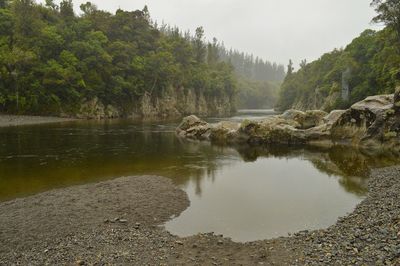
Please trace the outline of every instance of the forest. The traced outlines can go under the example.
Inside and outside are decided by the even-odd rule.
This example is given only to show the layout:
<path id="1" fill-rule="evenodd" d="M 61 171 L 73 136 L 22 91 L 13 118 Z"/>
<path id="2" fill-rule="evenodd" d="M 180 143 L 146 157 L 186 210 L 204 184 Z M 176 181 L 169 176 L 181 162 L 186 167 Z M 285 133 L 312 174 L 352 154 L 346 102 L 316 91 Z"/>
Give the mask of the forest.
<path id="1" fill-rule="evenodd" d="M 5 113 L 58 115 L 62 113 L 72 115 L 77 112 L 82 102 L 95 98 L 104 103 L 121 107 L 125 113 L 146 93 L 152 97 L 160 97 L 169 87 L 178 88 L 189 88 L 208 97 L 227 97 L 234 103 L 238 85 L 237 78 L 242 76 L 243 69 L 251 69 L 242 77 L 249 78 L 282 80 L 284 73 L 281 67 L 247 56 L 240 57 L 238 52 L 227 53 L 225 48 L 215 42 L 209 43 L 205 40 L 203 27 L 199 27 L 193 35 L 188 32 L 183 33 L 177 28 L 158 26 L 151 18 L 147 6 L 143 10 L 129 11 L 117 10 L 115 14 L 100 10 L 89 2 L 80 6 L 81 14 L 76 16 L 72 0 L 62 0 L 58 6 L 53 0 L 46 0 L 46 4 L 39 4 L 32 0 L 0 0 L 0 111 Z M 234 65 L 243 67 L 234 71 Z"/>
<path id="2" fill-rule="evenodd" d="M 276 109 L 285 110 L 292 108 L 305 110 L 310 109 L 322 109 L 327 111 L 347 108 L 354 103 L 372 95 L 393 93 L 400 80 L 400 24 L 399 20 L 400 14 L 400 2 L 394 0 L 386 1 L 374 0 L 371 5 L 376 9 L 378 15 L 372 21 L 379 23 L 383 23 L 387 26 L 381 31 L 366 30 L 343 49 L 337 49 L 322 56 L 317 60 L 308 64 L 304 60 L 300 65 L 300 69 L 294 73 L 292 63 L 288 64 L 287 75 L 280 90 L 279 101 Z"/>
<path id="3" fill-rule="evenodd" d="M 273 108 L 277 101 L 279 89 L 282 82 L 286 75 L 284 66 L 279 64 L 269 62 L 262 59 L 251 54 L 245 54 L 245 53 L 230 49 L 229 51 L 222 45 L 219 49 L 220 58 L 225 62 L 232 64 L 235 70 L 236 75 L 238 79 L 237 88 L 236 106 L 241 109 L 251 108 L 252 109 L 256 109 Z"/>

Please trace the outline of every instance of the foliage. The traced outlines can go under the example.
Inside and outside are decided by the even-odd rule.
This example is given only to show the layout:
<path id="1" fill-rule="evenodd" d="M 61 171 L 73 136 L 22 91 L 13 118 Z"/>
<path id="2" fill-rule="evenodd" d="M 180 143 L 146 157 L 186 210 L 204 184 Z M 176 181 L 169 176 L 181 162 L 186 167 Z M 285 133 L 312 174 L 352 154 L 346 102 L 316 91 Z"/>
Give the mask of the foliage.
<path id="1" fill-rule="evenodd" d="M 238 108 L 243 109 L 251 108 L 252 109 L 262 109 L 273 108 L 277 100 L 278 96 L 278 92 L 280 84 L 278 82 L 262 81 L 251 81 L 244 79 L 239 79 L 238 86 L 238 93 L 237 100 L 236 104 Z"/>
<path id="2" fill-rule="evenodd" d="M 375 11 L 379 14 L 375 17 L 374 17 L 373 21 L 377 23 L 382 22 L 393 29 L 397 32 L 399 39 L 400 37 L 400 1 L 396 0 L 373 0 L 371 4 L 375 9 Z"/>
<path id="3" fill-rule="evenodd" d="M 229 51 L 222 45 L 218 45 L 219 53 L 219 57 L 224 61 L 230 63 L 234 66 L 237 75 L 248 80 L 254 81 L 258 81 L 281 82 L 285 77 L 285 71 L 284 66 L 264 60 L 251 54 L 247 54 L 231 49 Z"/>
<path id="4" fill-rule="evenodd" d="M 398 47 L 399 42 L 396 37 L 396 33 L 390 26 L 385 29 L 377 32 L 372 30 L 366 30 L 350 44 L 344 49 L 338 50 L 325 54 L 317 60 L 308 64 L 303 64 L 298 71 L 287 76 L 281 88 L 277 108 L 283 110 L 295 107 L 303 109 L 309 109 L 320 108 L 328 110 L 339 108 L 346 108 L 350 105 L 368 96 L 379 94 L 393 93 L 396 86 L 400 81 L 400 55 Z M 349 86 L 349 99 L 343 98 L 341 93 L 342 89 L 345 84 Z"/>
<path id="5" fill-rule="evenodd" d="M 206 43 L 204 39 L 204 31 L 201 27 L 197 29 L 195 35 L 183 34 L 177 29 L 168 32 L 152 23 L 147 7 L 131 12 L 118 10 L 113 14 L 100 10 L 93 4 L 89 2 L 81 5 L 82 15 L 78 17 L 74 12 L 72 0 L 63 0 L 58 5 L 52 0 L 46 0 L 44 4 L 39 4 L 32 0 L 15 0 L 13 1 L 0 1 L 0 112 L 49 114 L 72 113 L 82 101 L 97 97 L 105 104 L 111 104 L 125 108 L 133 105 L 145 93 L 156 96 L 161 95 L 170 86 L 192 88 L 208 97 L 229 96 L 233 101 L 236 91 L 236 80 L 233 67 L 229 63 L 221 61 L 216 51 L 218 43 Z"/>
<path id="6" fill-rule="evenodd" d="M 277 97 L 277 88 L 284 78 L 285 74 L 284 66 L 264 60 L 251 54 L 247 54 L 231 49 L 226 49 L 223 43 L 218 42 L 216 38 L 205 47 L 202 40 L 204 36 L 204 32 L 203 28 L 198 28 L 193 42 L 195 51 L 195 62 L 202 62 L 206 60 L 208 65 L 215 67 L 222 61 L 226 63 L 225 66 L 230 65 L 233 67 L 238 84 L 236 99 L 237 107 L 242 108 L 270 108 L 276 103 Z M 170 37 L 182 35 L 189 39 L 188 33 L 181 34 L 177 28 L 172 28 L 166 25 L 162 25 L 160 30 Z M 185 58 L 189 58 L 187 55 L 187 48 L 183 45 L 177 49 L 177 56 L 185 54 Z M 196 79 L 197 84 L 202 84 L 199 86 L 206 86 L 206 81 L 198 79 Z M 218 82 L 216 79 L 212 82 Z"/>

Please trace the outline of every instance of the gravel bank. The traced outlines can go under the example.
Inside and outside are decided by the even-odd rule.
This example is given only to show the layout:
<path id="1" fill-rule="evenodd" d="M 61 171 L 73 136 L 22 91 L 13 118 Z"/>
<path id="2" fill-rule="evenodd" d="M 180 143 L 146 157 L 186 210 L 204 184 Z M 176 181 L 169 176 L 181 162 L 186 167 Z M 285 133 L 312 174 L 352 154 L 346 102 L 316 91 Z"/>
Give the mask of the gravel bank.
<path id="1" fill-rule="evenodd" d="M 302 232 L 290 237 L 246 243 L 236 243 L 215 234 L 202 234 L 186 238 L 179 238 L 166 232 L 161 225 L 173 215 L 179 215 L 189 204 L 187 196 L 167 179 L 153 176 L 127 177 L 105 182 L 52 191 L 26 198 L 0 204 L 0 265 L 19 264 L 47 265 L 69 265 L 73 264 L 88 265 L 121 264 L 144 265 L 386 265 L 400 265 L 400 167 L 391 167 L 373 171 L 370 183 L 370 193 L 351 215 L 340 219 L 337 224 L 325 230 Z"/>
<path id="2" fill-rule="evenodd" d="M 0 113 L 0 128 L 3 127 L 15 126 L 32 125 L 39 124 L 54 123 L 72 121 L 75 119 L 64 118 L 52 117 L 31 116 L 27 116 L 5 115 L 1 115 Z"/>
<path id="3" fill-rule="evenodd" d="M 369 193 L 366 199 L 348 216 L 340 219 L 335 225 L 327 229 L 309 233 L 304 232 L 296 235 L 293 239 L 293 246 L 298 246 L 296 249 L 301 253 L 300 260 L 301 264 L 318 265 L 322 264 L 329 265 L 400 265 L 400 167 L 391 167 L 389 168 L 377 169 L 372 172 L 369 184 Z"/>

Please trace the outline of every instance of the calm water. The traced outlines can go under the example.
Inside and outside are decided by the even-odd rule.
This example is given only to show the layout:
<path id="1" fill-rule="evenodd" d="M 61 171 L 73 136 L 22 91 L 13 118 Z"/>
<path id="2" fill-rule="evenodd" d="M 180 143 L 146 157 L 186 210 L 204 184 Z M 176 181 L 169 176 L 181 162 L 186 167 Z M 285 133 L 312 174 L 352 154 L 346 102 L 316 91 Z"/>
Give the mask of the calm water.
<path id="1" fill-rule="evenodd" d="M 183 236 L 192 235 L 201 232 L 213 232 L 227 236 L 237 241 L 248 241 L 286 235 L 288 232 L 326 227 L 334 223 L 338 217 L 351 211 L 366 193 L 366 176 L 372 167 L 396 164 L 393 158 L 380 156 L 373 156 L 345 148 L 338 148 L 327 150 L 277 147 L 273 148 L 225 147 L 213 146 L 208 143 L 189 142 L 176 138 L 174 131 L 177 123 L 135 123 L 131 121 L 119 121 L 97 122 L 81 121 L 59 124 L 0 129 L 0 202 L 37 193 L 55 188 L 100 181 L 128 175 L 155 174 L 170 177 L 174 182 L 188 193 L 192 205 L 179 216 L 167 223 L 166 228 L 173 233 Z M 230 119 L 236 121 L 245 118 L 259 117 L 270 113 L 242 113 Z"/>

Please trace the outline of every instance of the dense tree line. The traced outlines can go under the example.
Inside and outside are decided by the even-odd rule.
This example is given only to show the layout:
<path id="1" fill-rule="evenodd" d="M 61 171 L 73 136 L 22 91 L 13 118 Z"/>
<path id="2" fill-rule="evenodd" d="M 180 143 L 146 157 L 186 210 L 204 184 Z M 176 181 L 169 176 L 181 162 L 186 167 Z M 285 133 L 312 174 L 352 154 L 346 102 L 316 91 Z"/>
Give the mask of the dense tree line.
<path id="1" fill-rule="evenodd" d="M 344 49 L 337 49 L 332 52 L 325 54 L 317 60 L 309 64 L 302 63 L 299 70 L 293 74 L 292 62 L 288 67 L 288 73 L 281 88 L 277 109 L 285 110 L 293 107 L 304 109 L 322 108 L 328 110 L 339 108 L 347 108 L 352 104 L 369 96 L 379 94 L 393 93 L 395 88 L 400 82 L 400 2 L 396 0 L 373 0 L 372 5 L 379 14 L 374 18 L 374 22 L 382 22 L 386 24 L 386 28 L 380 31 L 366 30 Z"/>
<path id="2" fill-rule="evenodd" d="M 223 44 L 217 44 L 215 39 L 212 46 L 217 48 L 218 54 L 221 59 L 222 60 L 233 65 L 238 81 L 237 107 L 246 109 L 249 108 L 255 109 L 266 108 L 271 108 L 276 104 L 279 87 L 286 75 L 284 67 L 285 66 L 264 60 L 251 54 L 247 54 L 233 49 L 227 50 Z"/>
<path id="3" fill-rule="evenodd" d="M 219 55 L 223 61 L 231 63 L 234 67 L 238 75 L 252 81 L 267 81 L 278 82 L 282 81 L 285 77 L 285 71 L 284 66 L 276 63 L 272 63 L 266 60 L 256 57 L 252 54 L 246 54 L 233 49 L 227 50 L 222 44 L 219 48 Z"/>
<path id="4" fill-rule="evenodd" d="M 46 0 L 46 4 L 39 4 L 32 0 L 0 0 L 0 112 L 21 113 L 54 114 L 66 113 L 73 114 L 84 100 L 97 97 L 105 104 L 111 104 L 127 109 L 145 93 L 152 95 L 160 95 L 169 87 L 190 88 L 208 95 L 227 95 L 233 99 L 236 89 L 236 82 L 231 64 L 220 61 L 217 54 L 210 54 L 213 46 L 205 42 L 203 29 L 199 27 L 193 37 L 189 34 L 182 34 L 176 29 L 167 33 L 152 22 L 147 8 L 130 12 L 117 9 L 115 14 L 100 10 L 93 4 L 89 2 L 80 6 L 83 15 L 77 16 L 74 12 L 72 0 L 64 0 L 58 5 L 52 0 Z"/>
<path id="5" fill-rule="evenodd" d="M 273 109 L 278 99 L 279 90 L 281 83 L 280 82 L 264 81 L 253 81 L 239 77 L 238 82 L 238 87 L 236 100 L 236 104 L 237 108 L 242 109 Z"/>
<path id="6" fill-rule="evenodd" d="M 280 85 L 286 75 L 284 66 L 261 59 L 251 54 L 247 54 L 233 49 L 226 49 L 225 45 L 214 38 L 212 42 L 208 43 L 206 53 L 207 63 L 212 65 L 219 61 L 222 61 L 234 67 L 237 84 L 237 92 L 235 104 L 238 108 L 242 109 L 255 108 L 253 109 L 266 108 L 271 108 L 275 105 L 278 98 L 278 93 Z M 172 35 L 179 31 L 179 29 L 165 24 L 160 27 L 162 32 L 168 35 Z M 190 34 L 188 31 L 180 34 L 189 38 Z"/>

